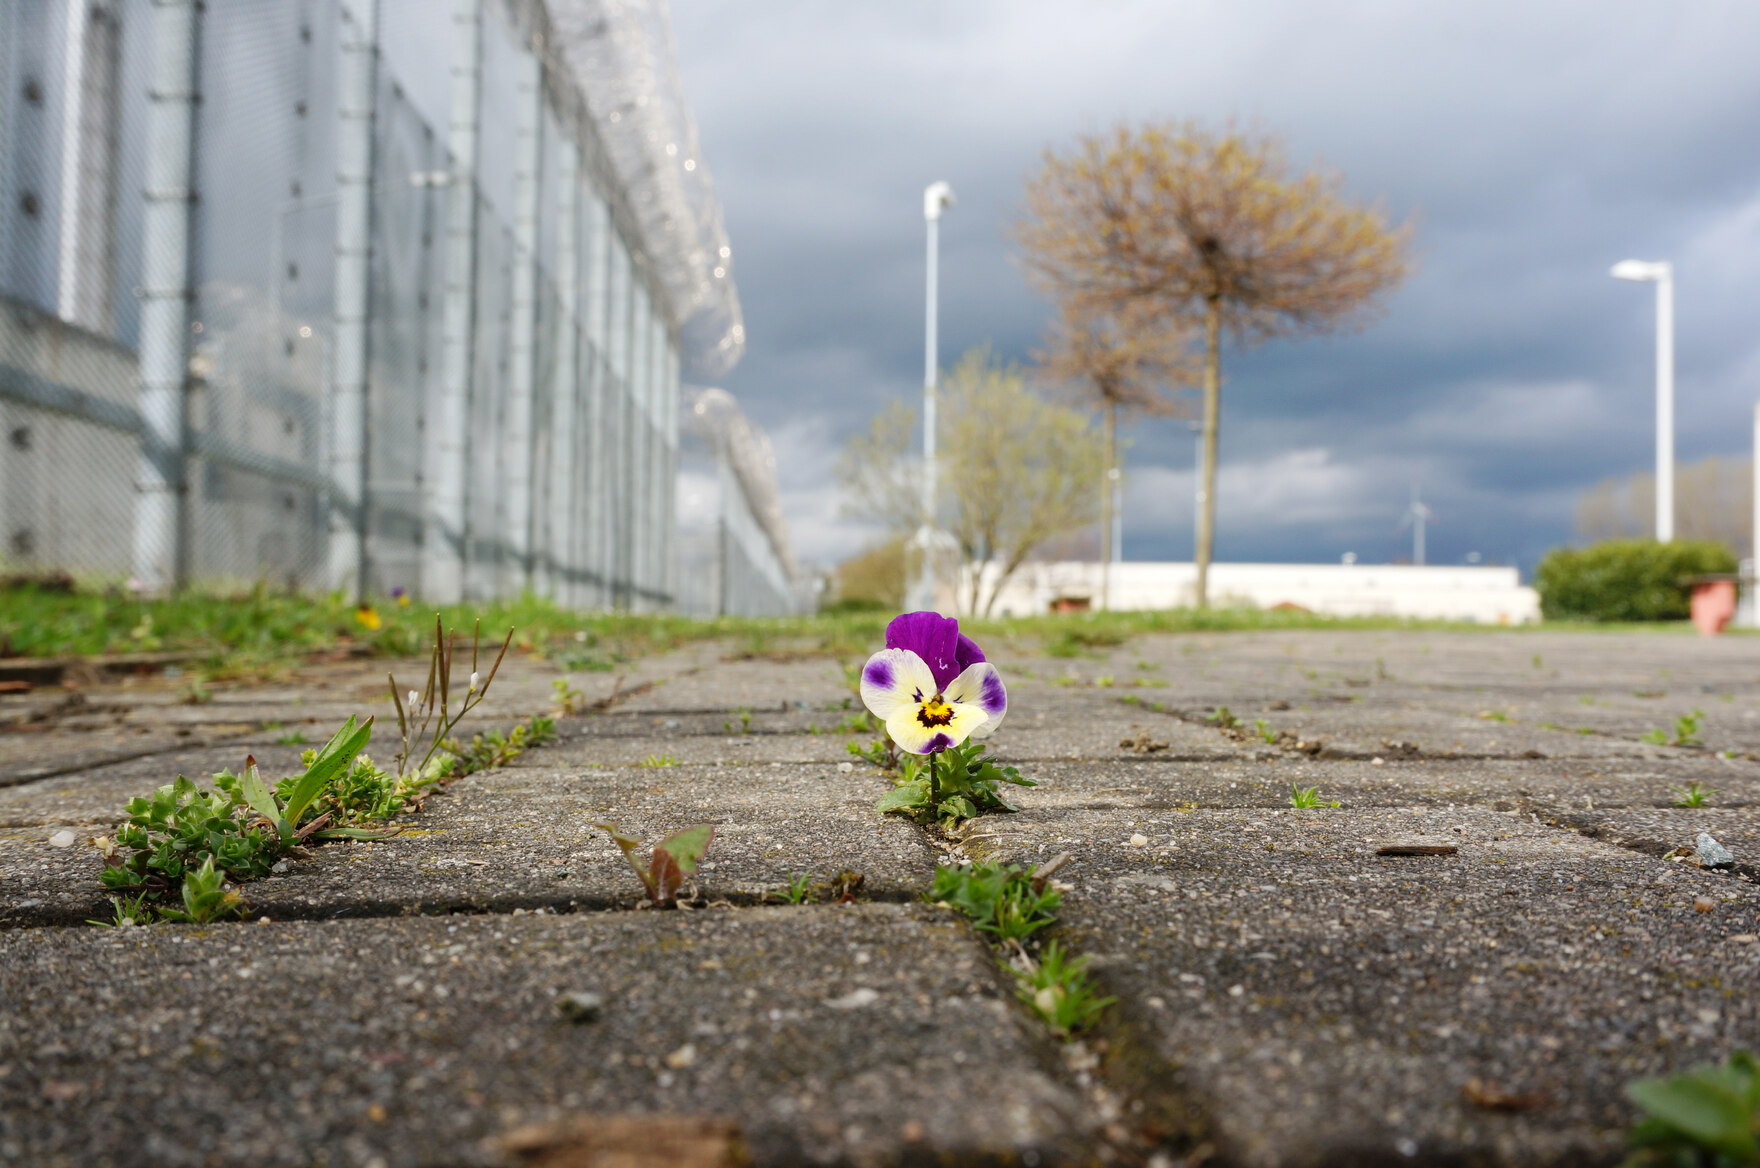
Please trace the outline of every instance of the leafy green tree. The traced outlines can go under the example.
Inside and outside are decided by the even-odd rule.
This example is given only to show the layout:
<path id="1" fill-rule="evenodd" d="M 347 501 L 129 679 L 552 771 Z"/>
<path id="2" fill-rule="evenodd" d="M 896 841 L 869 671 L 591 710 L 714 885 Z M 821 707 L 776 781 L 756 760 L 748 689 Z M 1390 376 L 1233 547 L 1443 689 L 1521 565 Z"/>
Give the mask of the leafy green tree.
<path id="1" fill-rule="evenodd" d="M 1105 441 L 1079 412 L 1047 402 L 1030 391 L 1018 367 L 999 361 L 987 348 L 968 352 L 942 382 L 937 443 L 941 482 L 939 528 L 951 535 L 966 570 L 966 591 L 957 600 L 963 611 L 989 613 L 1002 589 L 1034 551 L 1050 539 L 1095 522 L 1106 461 Z M 876 524 L 892 535 L 909 536 L 921 523 L 921 463 L 914 450 L 915 413 L 893 402 L 847 444 L 837 468 L 847 515 Z"/>

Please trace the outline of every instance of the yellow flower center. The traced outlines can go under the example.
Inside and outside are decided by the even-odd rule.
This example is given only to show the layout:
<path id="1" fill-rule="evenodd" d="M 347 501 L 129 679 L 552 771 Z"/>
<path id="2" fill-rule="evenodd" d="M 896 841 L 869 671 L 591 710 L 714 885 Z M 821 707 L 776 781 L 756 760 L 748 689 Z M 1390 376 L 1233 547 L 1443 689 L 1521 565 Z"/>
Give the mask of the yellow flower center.
<path id="1" fill-rule="evenodd" d="M 918 722 L 928 728 L 945 727 L 951 723 L 954 713 L 953 708 L 943 700 L 942 695 L 939 694 L 921 703 L 917 716 Z"/>

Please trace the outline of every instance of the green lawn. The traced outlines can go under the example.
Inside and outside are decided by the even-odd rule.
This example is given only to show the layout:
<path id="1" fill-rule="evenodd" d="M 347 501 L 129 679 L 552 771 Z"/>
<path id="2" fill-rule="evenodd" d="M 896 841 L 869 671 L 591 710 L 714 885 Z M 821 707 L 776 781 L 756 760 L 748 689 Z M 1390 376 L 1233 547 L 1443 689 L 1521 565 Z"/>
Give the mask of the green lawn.
<path id="1" fill-rule="evenodd" d="M 246 672 L 294 662 L 314 653 L 359 646 L 379 656 L 424 654 L 436 614 L 432 608 L 383 599 L 365 611 L 342 599 L 260 589 L 237 595 L 191 594 L 145 601 L 118 592 L 66 591 L 26 584 L 0 589 L 0 656 L 57 657 L 164 651 L 192 652 L 211 671 Z M 530 595 L 517 600 L 447 606 L 439 616 L 467 637 L 474 621 L 481 620 L 485 640 L 498 639 L 512 627 L 518 648 L 563 659 L 571 669 L 611 668 L 618 659 L 706 639 L 719 639 L 755 656 L 798 653 L 858 657 L 879 644 L 889 612 L 839 612 L 808 617 L 699 619 L 680 616 L 571 611 Z M 1486 626 L 1364 618 L 1331 618 L 1291 611 L 1244 609 L 1184 609 L 1154 612 L 1092 613 L 963 622 L 975 637 L 1065 656 L 1119 644 L 1138 634 L 1279 629 L 1482 629 Z M 1552 624 L 1543 627 L 1609 630 L 1615 626 Z M 1619 626 L 1676 632 L 1686 625 Z"/>

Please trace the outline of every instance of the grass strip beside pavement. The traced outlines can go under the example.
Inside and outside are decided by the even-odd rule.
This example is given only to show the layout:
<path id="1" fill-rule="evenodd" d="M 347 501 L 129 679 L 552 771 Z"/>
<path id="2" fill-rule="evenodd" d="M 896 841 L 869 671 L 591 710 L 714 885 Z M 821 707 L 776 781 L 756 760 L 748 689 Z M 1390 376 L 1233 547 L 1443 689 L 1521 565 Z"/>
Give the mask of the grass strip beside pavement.
<path id="1" fill-rule="evenodd" d="M 67 658 L 158 651 L 189 652 L 214 675 L 246 673 L 295 663 L 317 653 L 351 650 L 392 657 L 419 654 L 436 614 L 431 606 L 385 597 L 360 607 L 338 594 L 319 596 L 260 587 L 233 594 L 190 592 L 167 598 L 143 599 L 122 592 L 15 583 L 0 588 L 0 657 Z M 726 641 L 737 655 L 752 657 L 862 656 L 881 635 L 891 613 L 880 609 L 844 610 L 803 617 L 745 618 L 573 611 L 528 595 L 476 605 L 443 606 L 438 613 L 448 627 L 468 627 L 479 619 L 489 627 L 517 627 L 516 650 L 550 656 L 567 670 L 610 670 L 630 658 L 706 640 Z M 971 632 L 1066 657 L 1099 651 L 1144 634 L 1304 629 L 1479 628 L 1483 626 L 1373 618 L 1334 618 L 1287 610 L 1212 608 L 967 620 Z"/>

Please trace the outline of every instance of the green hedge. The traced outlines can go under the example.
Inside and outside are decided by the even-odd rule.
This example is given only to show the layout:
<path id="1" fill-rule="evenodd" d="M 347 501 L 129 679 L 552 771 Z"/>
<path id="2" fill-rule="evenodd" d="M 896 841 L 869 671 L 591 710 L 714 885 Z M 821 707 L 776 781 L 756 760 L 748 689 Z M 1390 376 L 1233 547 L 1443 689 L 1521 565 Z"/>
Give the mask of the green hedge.
<path id="1" fill-rule="evenodd" d="M 1699 540 L 1676 540 L 1664 545 L 1652 539 L 1609 540 L 1583 548 L 1556 548 L 1539 563 L 1534 579 L 1544 618 L 1631 622 L 1680 620 L 1688 618 L 1690 588 L 1683 582 L 1686 578 L 1711 573 L 1735 573 L 1738 561 L 1724 543 Z"/>

